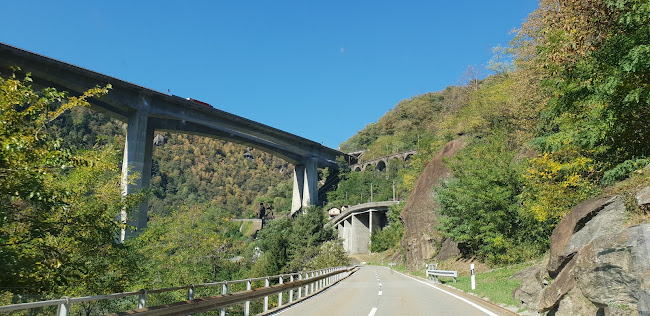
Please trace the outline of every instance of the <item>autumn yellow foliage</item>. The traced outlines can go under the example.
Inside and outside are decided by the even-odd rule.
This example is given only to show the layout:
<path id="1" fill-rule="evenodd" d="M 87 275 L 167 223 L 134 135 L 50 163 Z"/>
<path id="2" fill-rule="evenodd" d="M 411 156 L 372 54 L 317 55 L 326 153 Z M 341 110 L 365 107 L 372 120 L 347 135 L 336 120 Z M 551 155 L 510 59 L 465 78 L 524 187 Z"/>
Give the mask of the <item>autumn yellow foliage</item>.
<path id="1" fill-rule="evenodd" d="M 524 210 L 528 212 L 541 222 L 549 220 L 555 222 L 567 214 L 575 203 L 588 197 L 595 189 L 593 178 L 595 170 L 593 159 L 584 156 L 572 149 L 565 149 L 550 153 L 545 152 L 530 160 L 522 176 L 525 184 L 520 197 Z"/>

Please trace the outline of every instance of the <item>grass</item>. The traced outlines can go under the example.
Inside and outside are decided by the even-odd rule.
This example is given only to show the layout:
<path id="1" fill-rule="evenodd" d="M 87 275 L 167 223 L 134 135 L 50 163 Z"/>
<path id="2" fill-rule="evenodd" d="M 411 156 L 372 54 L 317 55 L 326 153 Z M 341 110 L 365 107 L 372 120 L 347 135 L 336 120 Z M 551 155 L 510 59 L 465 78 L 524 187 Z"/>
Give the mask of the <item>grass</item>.
<path id="1" fill-rule="evenodd" d="M 451 278 L 440 278 L 441 283 L 448 285 L 468 293 L 473 293 L 482 298 L 487 298 L 492 302 L 498 304 L 503 304 L 515 307 L 519 306 L 519 301 L 512 298 L 513 291 L 520 285 L 521 281 L 516 279 L 511 279 L 511 276 L 525 268 L 531 266 L 534 262 L 527 262 L 482 272 L 476 273 L 476 289 L 471 291 L 471 275 L 460 275 L 455 284 Z M 363 259 L 370 265 L 387 266 L 393 254 L 390 251 L 382 253 L 369 255 Z M 419 277 L 426 278 L 426 274 L 424 266 L 416 271 L 408 271 L 403 262 L 395 262 L 396 264 L 392 268 L 397 271 Z M 453 269 L 454 264 L 446 263 L 442 262 L 442 269 Z"/>
<path id="2" fill-rule="evenodd" d="M 531 263 L 523 263 L 482 273 L 476 273 L 476 289 L 471 291 L 471 276 L 460 276 L 454 284 L 452 280 L 441 279 L 442 283 L 451 286 L 469 293 L 473 293 L 481 297 L 487 298 L 494 303 L 500 303 L 512 306 L 518 306 L 520 302 L 512 298 L 512 292 L 520 285 L 521 281 L 516 279 L 509 278 L 517 272 L 531 265 Z"/>

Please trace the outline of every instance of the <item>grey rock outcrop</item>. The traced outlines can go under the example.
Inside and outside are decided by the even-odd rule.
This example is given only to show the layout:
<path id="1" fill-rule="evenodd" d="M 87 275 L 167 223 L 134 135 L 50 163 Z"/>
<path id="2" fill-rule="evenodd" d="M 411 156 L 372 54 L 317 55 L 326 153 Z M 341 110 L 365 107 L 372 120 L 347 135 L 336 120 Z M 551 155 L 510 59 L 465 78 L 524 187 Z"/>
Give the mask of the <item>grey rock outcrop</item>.
<path id="1" fill-rule="evenodd" d="M 566 217 L 562 219 L 552 234 L 550 255 L 547 264 L 521 271 L 522 285 L 513 292 L 513 296 L 531 309 L 557 316 L 566 315 L 650 315 L 650 223 L 625 228 L 625 205 L 621 196 L 589 200 L 576 206 Z"/>
<path id="2" fill-rule="evenodd" d="M 522 280 L 519 286 L 513 293 L 513 298 L 518 300 L 527 308 L 534 310 L 539 310 L 538 306 L 541 294 L 544 289 L 543 273 L 545 273 L 544 264 L 540 263 L 529 267 L 520 271 L 510 278 Z"/>
<path id="3" fill-rule="evenodd" d="M 408 269 L 415 269 L 422 266 L 422 263 L 436 255 L 438 251 L 437 245 L 443 242 L 443 236 L 437 231 L 436 226 L 439 224 L 435 210 L 438 206 L 434 198 L 433 186 L 439 185 L 441 180 L 451 176 L 451 173 L 443 159 L 454 156 L 465 144 L 463 137 L 455 140 L 448 142 L 444 147 L 425 168 L 419 177 L 411 194 L 400 216 L 404 224 L 404 236 L 401 242 L 401 248 L 405 250 L 405 258 Z"/>
<path id="4" fill-rule="evenodd" d="M 558 224 L 551 236 L 550 256 L 548 264 L 546 268 L 550 276 L 554 278 L 559 274 L 563 266 L 567 264 L 579 249 L 595 238 L 621 229 L 621 225 L 625 218 L 624 216 L 625 208 L 622 198 L 616 196 L 614 197 L 588 200 L 574 207 L 571 212 L 564 217 Z M 613 222 L 609 225 L 601 226 L 611 220 Z"/>
<path id="5" fill-rule="evenodd" d="M 441 261 L 449 259 L 458 257 L 460 255 L 460 251 L 458 247 L 458 243 L 457 243 L 450 238 L 446 238 L 442 243 L 435 257 L 436 261 Z"/>
<path id="6" fill-rule="evenodd" d="M 622 306 L 628 306 L 639 311 L 650 312 L 647 306 L 643 306 L 644 302 L 638 303 L 642 298 L 647 298 L 650 293 L 650 223 L 630 227 L 614 236 L 604 236 L 597 239 L 582 249 L 576 257 L 576 273 L 579 277 L 577 283 L 582 292 L 583 296 L 596 305 L 602 307 L 611 306 L 615 307 Z"/>
<path id="7" fill-rule="evenodd" d="M 637 192 L 635 197 L 636 201 L 636 202 L 639 207 L 646 208 L 650 205 L 650 187 L 645 187 Z"/>

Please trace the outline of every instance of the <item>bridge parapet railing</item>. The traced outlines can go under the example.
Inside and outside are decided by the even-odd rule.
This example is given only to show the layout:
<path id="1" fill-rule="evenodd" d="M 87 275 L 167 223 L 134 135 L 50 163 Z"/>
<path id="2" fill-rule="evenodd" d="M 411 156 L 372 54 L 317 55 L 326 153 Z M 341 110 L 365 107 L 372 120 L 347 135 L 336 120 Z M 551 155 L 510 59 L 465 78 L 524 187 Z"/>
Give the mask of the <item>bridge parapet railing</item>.
<path id="1" fill-rule="evenodd" d="M 227 306 L 244 303 L 243 315 L 250 315 L 252 301 L 256 299 L 263 299 L 263 312 L 269 311 L 271 297 L 278 297 L 272 299 L 276 307 L 281 307 L 285 303 L 290 304 L 314 294 L 334 284 L 356 270 L 357 266 L 335 267 L 303 272 L 228 281 L 222 281 L 157 289 L 136 291 L 70 298 L 66 297 L 59 299 L 0 306 L 0 313 L 4 313 L 53 306 L 58 306 L 56 316 L 65 316 L 69 314 L 73 304 L 110 300 L 128 297 L 137 298 L 137 309 L 117 313 L 108 315 L 131 315 L 135 314 L 150 315 L 171 315 L 185 312 L 192 313 L 202 312 L 221 308 L 220 315 L 225 315 Z M 187 290 L 187 301 L 179 302 L 147 308 L 147 299 L 150 294 Z M 199 299 L 195 298 L 196 290 L 201 288 L 208 288 L 219 291 L 220 295 L 205 297 Z"/>

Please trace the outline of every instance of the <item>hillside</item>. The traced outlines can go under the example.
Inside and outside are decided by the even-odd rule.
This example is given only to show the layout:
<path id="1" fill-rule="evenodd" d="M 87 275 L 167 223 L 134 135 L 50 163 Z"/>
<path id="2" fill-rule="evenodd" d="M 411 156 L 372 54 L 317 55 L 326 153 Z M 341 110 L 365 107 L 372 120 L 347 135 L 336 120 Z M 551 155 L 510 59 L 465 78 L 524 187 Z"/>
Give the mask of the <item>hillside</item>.
<path id="1" fill-rule="evenodd" d="M 327 195 L 329 207 L 392 199 L 406 201 L 388 210 L 388 226 L 372 235 L 372 252 L 391 251 L 393 259 L 413 268 L 438 259 L 443 248 L 450 250 L 444 256 L 476 260 L 491 268 L 532 261 L 545 261 L 518 275 L 526 281 L 517 292 L 523 303 L 545 312 L 563 314 L 635 311 L 650 295 L 649 281 L 634 282 L 650 273 L 647 251 L 650 217 L 649 178 L 650 150 L 650 3 L 639 0 L 541 0 L 539 8 L 522 24 L 510 46 L 497 48 L 487 78 L 469 77 L 464 83 L 401 101 L 377 122 L 370 124 L 340 146 L 343 151 L 365 150 L 361 161 L 416 148 L 417 154 L 407 161 L 392 159 L 383 171 L 370 167 L 355 173 L 341 160 L 338 187 Z M 4 74 L 0 79 L 0 116 L 0 281 L 1 303 L 135 290 L 297 271 L 348 263 L 334 230 L 325 226 L 324 210 L 315 206 L 294 218 L 283 216 L 290 207 L 292 166 L 266 153 L 225 142 L 196 136 L 160 133 L 153 151 L 152 188 L 123 198 L 119 190 L 124 141 L 124 124 L 88 110 L 88 99 L 110 93 L 109 87 L 98 87 L 77 98 L 49 88 L 35 92 L 29 79 Z M 139 236 L 121 244 L 114 238 L 123 226 L 115 217 L 122 209 L 129 209 L 147 197 L 150 202 L 151 225 Z M 261 206 L 276 218 L 255 235 L 252 228 L 232 218 L 253 218 Z M 602 275 L 618 287 L 613 292 L 599 284 Z M 104 311 L 103 306 L 90 306 L 88 314 Z"/>
<path id="2" fill-rule="evenodd" d="M 159 136 L 154 147 L 151 185 L 150 214 L 154 216 L 170 214 L 183 205 L 199 205 L 226 210 L 235 217 L 254 217 L 253 201 L 262 196 L 270 189 L 290 181 L 293 167 L 281 159 L 260 151 L 224 141 L 191 135 L 164 133 L 155 133 Z M 73 149 L 91 148 L 96 145 L 112 143 L 121 151 L 125 133 L 123 123 L 84 108 L 76 108 L 54 122 L 51 128 L 53 136 L 62 140 L 62 145 Z"/>
<path id="3" fill-rule="evenodd" d="M 466 85 L 417 96 L 401 102 L 375 123 L 371 123 L 340 146 L 347 150 L 367 150 L 360 160 L 367 160 L 403 149 L 418 148 L 418 155 L 396 177 L 402 196 L 410 196 L 403 210 L 397 210 L 387 228 L 373 237 L 373 243 L 389 241 L 383 249 L 394 248 L 404 262 L 413 268 L 433 258 L 439 251 L 444 238 L 453 241 L 462 257 L 477 259 L 494 266 L 538 259 L 548 251 L 556 227 L 576 205 L 609 191 L 636 171 L 644 168 L 650 161 L 650 149 L 646 141 L 650 128 L 646 123 L 650 104 L 650 59 L 647 45 L 650 41 L 650 6 L 644 1 L 566 1 L 562 3 L 543 0 L 518 31 L 510 47 L 495 49 L 495 57 L 489 65 L 493 73 L 486 78 L 467 81 Z M 626 203 L 623 227 L 650 222 L 646 208 Z M 447 159 L 434 158 L 435 153 L 444 154 L 443 144 L 462 136 L 465 146 Z M 543 306 L 543 311 L 558 310 L 558 297 Z M 636 187 L 624 192 L 624 196 L 636 196 L 638 189 L 650 183 L 636 183 Z M 598 309 L 604 303 L 592 299 L 588 309 Z M 561 306 L 562 314 L 576 312 Z M 636 298 L 629 305 L 636 310 Z M 449 170 L 451 177 L 445 176 L 445 169 Z"/>

